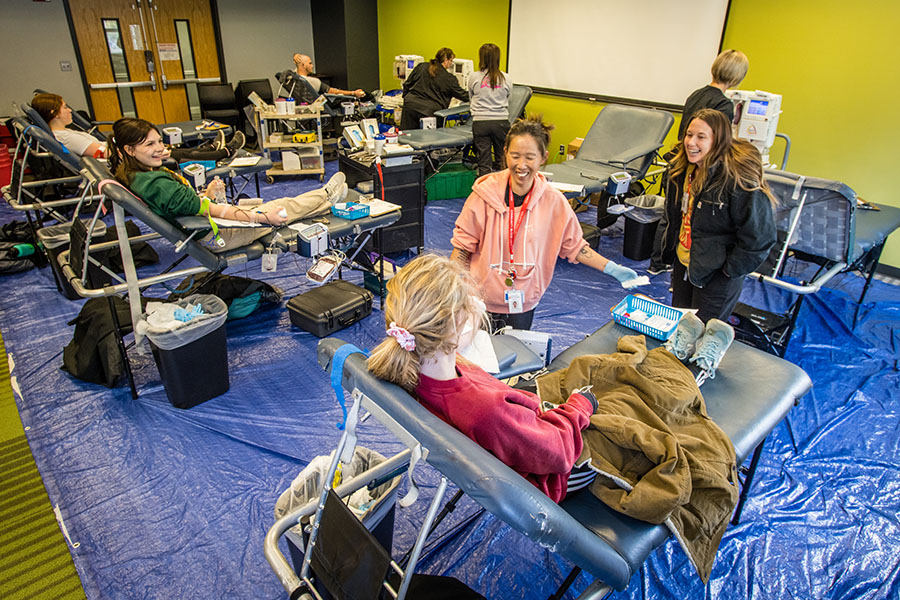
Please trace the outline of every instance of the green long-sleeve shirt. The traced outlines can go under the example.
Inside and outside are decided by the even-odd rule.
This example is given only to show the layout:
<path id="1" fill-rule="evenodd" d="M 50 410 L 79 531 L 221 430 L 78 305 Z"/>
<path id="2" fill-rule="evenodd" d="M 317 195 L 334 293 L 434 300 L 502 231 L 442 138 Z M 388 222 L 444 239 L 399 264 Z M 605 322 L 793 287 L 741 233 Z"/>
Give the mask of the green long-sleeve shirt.
<path id="1" fill-rule="evenodd" d="M 132 179 L 130 187 L 148 206 L 155 213 L 171 221 L 175 218 L 181 216 L 189 216 L 199 214 L 201 207 L 201 200 L 191 187 L 178 180 L 169 172 L 165 170 L 137 172 Z"/>

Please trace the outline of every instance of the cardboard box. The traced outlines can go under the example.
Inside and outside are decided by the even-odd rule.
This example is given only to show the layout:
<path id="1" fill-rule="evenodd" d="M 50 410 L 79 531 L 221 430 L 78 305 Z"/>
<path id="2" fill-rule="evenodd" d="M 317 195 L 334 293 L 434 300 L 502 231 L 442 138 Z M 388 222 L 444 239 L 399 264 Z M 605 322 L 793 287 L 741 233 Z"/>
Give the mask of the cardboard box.
<path id="1" fill-rule="evenodd" d="M 567 160 L 574 159 L 581 146 L 584 138 L 575 138 L 568 143 L 566 150 L 567 156 Z"/>

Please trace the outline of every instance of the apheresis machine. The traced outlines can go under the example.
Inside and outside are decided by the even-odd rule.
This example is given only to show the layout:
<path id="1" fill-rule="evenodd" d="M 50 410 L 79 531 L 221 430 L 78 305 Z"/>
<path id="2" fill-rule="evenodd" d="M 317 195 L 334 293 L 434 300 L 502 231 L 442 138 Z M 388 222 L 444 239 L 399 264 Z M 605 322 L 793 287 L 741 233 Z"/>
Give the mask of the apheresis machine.
<path id="1" fill-rule="evenodd" d="M 405 82 L 406 79 L 415 67 L 417 65 L 425 61 L 421 55 L 398 55 L 394 57 L 393 69 L 394 76 L 402 82 Z"/>
<path id="2" fill-rule="evenodd" d="M 762 91 L 729 90 L 724 93 L 729 97 L 734 105 L 734 136 L 747 140 L 757 147 L 762 155 L 763 165 L 769 165 L 769 152 L 774 143 L 781 108 L 782 96 Z"/>

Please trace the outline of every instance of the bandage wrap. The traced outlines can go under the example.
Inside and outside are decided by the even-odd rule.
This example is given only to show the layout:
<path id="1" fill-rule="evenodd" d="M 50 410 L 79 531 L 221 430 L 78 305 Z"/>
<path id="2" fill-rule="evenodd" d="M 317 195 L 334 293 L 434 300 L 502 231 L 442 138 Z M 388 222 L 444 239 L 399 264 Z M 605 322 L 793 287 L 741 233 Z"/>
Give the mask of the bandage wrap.
<path id="1" fill-rule="evenodd" d="M 416 344 L 414 335 L 404 328 L 396 325 L 396 323 L 392 321 L 386 331 L 387 335 L 394 337 L 402 348 L 407 351 L 412 351 L 416 349 Z"/>

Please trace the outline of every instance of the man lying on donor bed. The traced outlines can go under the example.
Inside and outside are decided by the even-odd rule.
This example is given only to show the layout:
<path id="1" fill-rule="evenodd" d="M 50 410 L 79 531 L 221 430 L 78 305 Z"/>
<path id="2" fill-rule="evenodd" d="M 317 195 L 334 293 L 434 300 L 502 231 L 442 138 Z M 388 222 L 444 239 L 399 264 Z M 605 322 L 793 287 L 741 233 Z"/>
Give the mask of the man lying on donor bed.
<path id="1" fill-rule="evenodd" d="M 647 350 L 643 336 L 621 337 L 617 354 L 578 357 L 568 368 L 537 378 L 537 394 L 527 390 L 512 388 L 457 355 L 457 349 L 467 346 L 487 318 L 474 280 L 457 261 L 428 253 L 412 260 L 389 283 L 385 307 L 386 337 L 372 352 L 367 364 L 373 375 L 400 385 L 436 416 L 474 440 L 557 502 L 584 486 L 615 510 L 645 521 L 671 524 L 704 581 L 709 577 L 715 553 L 738 497 L 734 447 L 726 435 L 709 419 L 693 374 L 667 347 Z M 691 340 L 679 335 L 679 344 L 692 346 L 691 360 L 703 369 L 715 369 L 727 347 L 705 334 Z"/>

